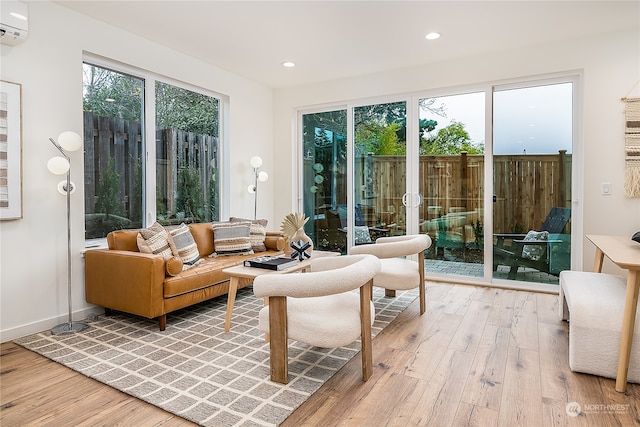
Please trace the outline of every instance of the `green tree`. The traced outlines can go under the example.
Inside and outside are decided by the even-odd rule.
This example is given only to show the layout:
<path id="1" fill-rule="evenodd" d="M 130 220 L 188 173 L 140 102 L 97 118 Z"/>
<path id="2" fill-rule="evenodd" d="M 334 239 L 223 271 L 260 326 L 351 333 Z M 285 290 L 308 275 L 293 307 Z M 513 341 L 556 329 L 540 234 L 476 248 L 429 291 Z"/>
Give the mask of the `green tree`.
<path id="1" fill-rule="evenodd" d="M 172 85 L 156 81 L 156 124 L 159 129 L 173 128 L 206 135 L 218 136 L 218 120 L 219 100 L 211 96 L 195 92 Z"/>
<path id="2" fill-rule="evenodd" d="M 450 125 L 439 130 L 436 134 L 421 138 L 420 151 L 420 155 L 449 155 L 458 154 L 464 151 L 470 154 L 480 154 L 484 153 L 484 146 L 481 144 L 476 144 L 472 142 L 464 124 L 459 122 L 453 121 Z"/>
<path id="3" fill-rule="evenodd" d="M 129 219 L 137 225 L 141 227 L 142 225 L 142 162 L 139 157 L 136 161 L 135 170 L 135 174 L 133 183 L 133 187 L 131 196 L 129 197 L 130 209 Z"/>
<path id="4" fill-rule="evenodd" d="M 97 116 L 116 117 L 128 120 L 142 121 L 144 80 L 85 63 L 83 69 L 84 81 L 83 109 L 92 112 Z M 219 136 L 219 99 L 161 82 L 156 82 L 156 122 L 158 129 L 171 128 L 202 134 Z"/>
<path id="5" fill-rule="evenodd" d="M 142 121 L 142 98 L 144 81 L 140 79 L 88 64 L 84 64 L 83 70 L 84 74 L 84 87 L 83 110 L 93 112 L 96 116 L 116 117 L 128 120 Z"/>
<path id="6" fill-rule="evenodd" d="M 179 169 L 178 180 L 178 194 L 176 203 L 178 212 L 183 212 L 186 218 L 192 218 L 197 222 L 202 221 L 204 204 L 203 200 L 202 189 L 200 182 L 200 177 L 198 171 L 185 167 Z"/>
<path id="7" fill-rule="evenodd" d="M 114 159 L 110 157 L 108 164 L 108 166 L 101 178 L 99 186 L 98 198 L 96 204 L 96 211 L 99 213 L 103 213 L 107 216 L 112 215 L 123 216 L 124 210 L 123 205 L 120 199 L 120 181 L 121 175 L 115 172 Z"/>
<path id="8" fill-rule="evenodd" d="M 375 155 L 404 155 L 406 152 L 406 144 L 400 142 L 398 135 L 398 131 L 402 126 L 398 123 L 392 123 L 386 126 L 382 126 L 376 123 L 372 124 L 360 126 L 356 131 L 357 150 L 357 155 L 365 155 L 372 152 Z"/>
<path id="9" fill-rule="evenodd" d="M 208 200 L 209 204 L 208 206 L 209 218 L 207 218 L 207 221 L 219 221 L 219 193 L 217 185 L 217 179 L 218 171 L 214 170 L 209 180 L 208 189 Z"/>

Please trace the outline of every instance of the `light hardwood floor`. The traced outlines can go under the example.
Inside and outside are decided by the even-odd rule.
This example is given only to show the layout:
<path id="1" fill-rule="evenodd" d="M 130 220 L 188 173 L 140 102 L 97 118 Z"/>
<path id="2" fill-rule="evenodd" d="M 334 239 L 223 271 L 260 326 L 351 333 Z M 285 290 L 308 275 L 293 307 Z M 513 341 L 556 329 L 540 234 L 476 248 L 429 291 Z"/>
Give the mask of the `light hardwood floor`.
<path id="1" fill-rule="evenodd" d="M 419 316 L 418 300 L 413 303 L 373 341 L 374 374 L 365 384 L 361 380 L 360 357 L 355 357 L 284 422 L 283 426 L 580 426 L 640 426 L 640 385 L 630 384 L 626 394 L 616 393 L 614 380 L 570 372 L 568 365 L 568 325 L 558 320 L 557 295 L 458 285 L 428 283 L 428 309 L 426 315 Z M 185 426 L 193 424 L 93 380 L 11 343 L 1 345 L 0 374 L 0 426 L 95 426 Z M 576 417 L 567 416 L 566 409 L 568 402 L 580 403 L 583 413 Z"/>

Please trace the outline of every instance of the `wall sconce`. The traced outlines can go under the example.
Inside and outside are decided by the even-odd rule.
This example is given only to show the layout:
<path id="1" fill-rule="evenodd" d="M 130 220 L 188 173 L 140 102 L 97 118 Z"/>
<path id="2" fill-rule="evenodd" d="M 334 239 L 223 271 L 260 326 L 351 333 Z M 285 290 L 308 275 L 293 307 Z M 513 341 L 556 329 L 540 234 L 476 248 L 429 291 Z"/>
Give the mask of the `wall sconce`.
<path id="1" fill-rule="evenodd" d="M 49 171 L 57 175 L 61 175 L 66 174 L 66 179 L 59 182 L 57 186 L 58 192 L 66 196 L 67 206 L 67 275 L 68 297 L 68 322 L 56 326 L 50 331 L 55 335 L 76 332 L 89 326 L 82 322 L 73 322 L 72 317 L 71 256 L 71 233 L 70 210 L 70 196 L 75 192 L 76 186 L 70 179 L 70 159 L 68 153 L 80 149 L 82 145 L 82 138 L 77 133 L 70 131 L 65 131 L 60 134 L 57 141 L 52 138 L 48 138 L 51 142 L 59 151 L 62 157 L 57 156 L 50 159 L 47 163 L 47 167 Z"/>
<path id="2" fill-rule="evenodd" d="M 263 162 L 262 158 L 258 156 L 253 156 L 250 160 L 250 165 L 252 166 L 254 175 L 254 184 L 248 186 L 247 188 L 248 192 L 254 194 L 254 219 L 257 219 L 257 202 L 258 182 L 265 182 L 268 180 L 268 176 L 267 172 L 258 170 Z"/>

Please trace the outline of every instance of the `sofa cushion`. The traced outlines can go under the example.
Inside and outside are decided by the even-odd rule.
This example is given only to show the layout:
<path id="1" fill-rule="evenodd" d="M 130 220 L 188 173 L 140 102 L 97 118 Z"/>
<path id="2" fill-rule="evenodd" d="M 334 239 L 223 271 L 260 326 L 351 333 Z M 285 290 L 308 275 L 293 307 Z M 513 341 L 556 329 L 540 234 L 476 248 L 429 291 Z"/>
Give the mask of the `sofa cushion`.
<path id="1" fill-rule="evenodd" d="M 165 258 L 165 269 L 167 276 L 174 276 L 180 273 L 183 269 L 183 262 L 181 258 L 176 256 Z"/>
<path id="2" fill-rule="evenodd" d="M 141 253 L 150 253 L 167 257 L 174 255 L 169 242 L 170 236 L 167 230 L 162 225 L 156 222 L 153 225 L 145 229 L 141 229 L 139 233 L 142 239 L 138 239 L 138 247 Z"/>
<path id="3" fill-rule="evenodd" d="M 234 217 L 230 217 L 229 222 L 250 222 L 250 240 L 252 248 L 254 252 L 263 252 L 267 250 L 265 244 L 266 232 L 266 228 L 268 221 L 267 219 L 259 219 L 251 220 L 242 218 Z"/>
<path id="4" fill-rule="evenodd" d="M 188 224 L 189 228 L 198 248 L 200 258 L 204 258 L 214 254 L 214 240 L 212 224 L 210 221 L 206 223 L 194 223 Z"/>
<path id="5" fill-rule="evenodd" d="M 185 223 L 181 223 L 179 226 L 169 231 L 171 238 L 169 242 L 172 248 L 174 254 L 181 258 L 183 262 L 183 268 L 186 269 L 202 261 L 201 260 L 196 244 L 189 228 Z"/>
<path id="6" fill-rule="evenodd" d="M 212 224 L 214 236 L 214 242 L 215 254 L 219 256 L 224 255 L 249 254 L 253 253 L 250 240 L 250 228 L 251 222 L 217 222 Z"/>

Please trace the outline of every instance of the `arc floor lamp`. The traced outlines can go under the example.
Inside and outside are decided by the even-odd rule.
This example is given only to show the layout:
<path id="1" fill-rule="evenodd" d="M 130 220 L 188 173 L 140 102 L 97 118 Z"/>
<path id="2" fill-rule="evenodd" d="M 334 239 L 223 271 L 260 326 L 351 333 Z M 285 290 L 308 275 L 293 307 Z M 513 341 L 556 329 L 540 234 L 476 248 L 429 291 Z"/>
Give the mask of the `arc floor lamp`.
<path id="1" fill-rule="evenodd" d="M 66 195 L 67 219 L 67 276 L 68 298 L 68 321 L 54 327 L 51 331 L 54 335 L 77 332 L 89 326 L 85 323 L 72 321 L 72 276 L 71 238 L 70 201 L 71 196 L 75 191 L 76 186 L 70 179 L 70 158 L 68 153 L 78 150 L 82 145 L 82 138 L 77 133 L 70 131 L 65 131 L 60 134 L 57 141 L 52 138 L 48 138 L 51 142 L 59 151 L 62 157 L 57 156 L 50 159 L 47 164 L 49 171 L 60 176 L 66 173 L 66 180 L 60 181 L 57 186 L 58 190 L 61 194 Z"/>

